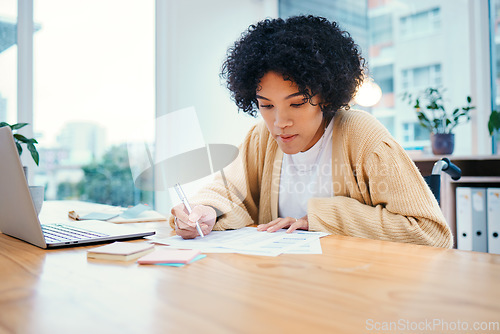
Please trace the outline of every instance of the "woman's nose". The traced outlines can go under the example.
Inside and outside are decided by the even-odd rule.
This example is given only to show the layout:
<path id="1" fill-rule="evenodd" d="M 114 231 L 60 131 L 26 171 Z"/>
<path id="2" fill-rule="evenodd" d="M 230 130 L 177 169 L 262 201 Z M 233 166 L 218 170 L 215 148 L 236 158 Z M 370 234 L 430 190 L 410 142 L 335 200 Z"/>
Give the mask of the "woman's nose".
<path id="1" fill-rule="evenodd" d="M 282 129 L 293 124 L 293 122 L 290 116 L 287 112 L 283 110 L 277 109 L 275 115 L 275 120 L 274 124 L 277 128 L 281 128 Z"/>

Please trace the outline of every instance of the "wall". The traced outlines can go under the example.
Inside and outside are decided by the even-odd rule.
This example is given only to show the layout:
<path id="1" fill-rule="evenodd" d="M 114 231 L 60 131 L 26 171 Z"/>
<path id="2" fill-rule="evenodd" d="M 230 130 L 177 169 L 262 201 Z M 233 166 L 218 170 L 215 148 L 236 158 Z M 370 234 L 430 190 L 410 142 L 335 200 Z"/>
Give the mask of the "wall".
<path id="1" fill-rule="evenodd" d="M 157 0 L 158 49 L 157 54 L 157 91 L 157 117 L 192 105 L 196 108 L 205 143 L 224 143 L 238 145 L 243 139 L 249 128 L 258 121 L 238 111 L 231 99 L 225 85 L 219 77 L 221 66 L 226 54 L 227 50 L 248 26 L 264 18 L 277 16 L 277 0 L 219 0 L 213 1 L 199 0 L 165 1 Z M 162 212 L 169 212 L 171 203 L 178 203 L 171 189 L 170 194 L 164 191 L 156 191 L 156 209 Z M 206 179 L 183 186 L 188 196 L 208 179 Z M 165 150 L 168 144 L 163 141 L 157 143 L 157 151 Z M 188 132 L 183 140 L 189 140 Z"/>

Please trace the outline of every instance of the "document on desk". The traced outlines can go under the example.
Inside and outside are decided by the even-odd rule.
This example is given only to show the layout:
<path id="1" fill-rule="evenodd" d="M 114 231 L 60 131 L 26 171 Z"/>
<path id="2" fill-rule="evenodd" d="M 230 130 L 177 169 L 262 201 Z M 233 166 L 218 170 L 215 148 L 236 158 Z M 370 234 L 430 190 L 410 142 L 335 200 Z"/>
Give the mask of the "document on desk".
<path id="1" fill-rule="evenodd" d="M 151 239 L 156 243 L 166 244 L 174 247 L 181 248 L 198 249 L 204 253 L 217 252 L 238 253 L 245 254 L 271 256 L 276 256 L 284 253 L 303 254 L 321 254 L 321 247 L 319 242 L 319 238 L 327 235 L 329 233 L 304 231 L 299 230 L 287 234 L 285 229 L 272 233 L 260 231 L 253 227 L 247 227 L 236 230 L 218 231 L 214 231 L 203 238 L 190 239 L 185 240 L 178 236 L 162 239 Z"/>

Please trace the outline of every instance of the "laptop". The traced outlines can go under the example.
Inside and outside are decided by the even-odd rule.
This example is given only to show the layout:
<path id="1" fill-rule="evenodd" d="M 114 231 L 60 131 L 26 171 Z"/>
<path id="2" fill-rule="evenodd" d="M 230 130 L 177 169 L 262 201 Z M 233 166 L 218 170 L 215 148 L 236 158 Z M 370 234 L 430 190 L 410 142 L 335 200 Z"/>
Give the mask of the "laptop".
<path id="1" fill-rule="evenodd" d="M 93 220 L 75 222 L 74 224 L 68 223 L 48 222 L 42 225 L 37 216 L 14 140 L 11 129 L 6 126 L 0 128 L 0 232 L 42 248 L 48 248 L 81 245 L 100 242 L 140 238 L 155 234 L 154 230 L 114 224 L 109 222 Z"/>

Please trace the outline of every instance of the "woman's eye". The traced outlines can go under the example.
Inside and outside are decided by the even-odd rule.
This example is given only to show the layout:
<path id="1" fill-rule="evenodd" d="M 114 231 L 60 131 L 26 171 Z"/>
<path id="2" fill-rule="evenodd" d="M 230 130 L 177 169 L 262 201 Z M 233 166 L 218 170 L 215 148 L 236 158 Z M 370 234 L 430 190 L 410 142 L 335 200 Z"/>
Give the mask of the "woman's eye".
<path id="1" fill-rule="evenodd" d="M 299 107 L 305 104 L 305 102 L 301 102 L 299 103 L 294 103 L 290 105 L 293 107 Z"/>
<path id="2" fill-rule="evenodd" d="M 259 108 L 268 109 L 273 107 L 273 105 L 259 105 Z"/>

